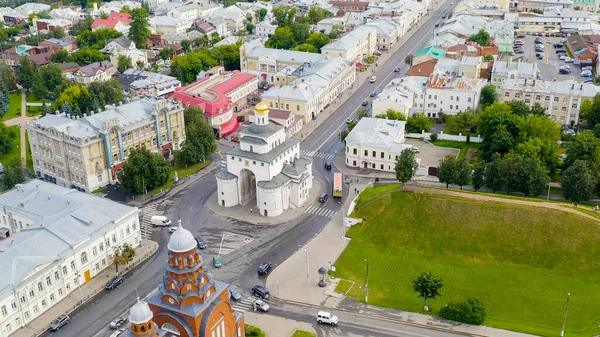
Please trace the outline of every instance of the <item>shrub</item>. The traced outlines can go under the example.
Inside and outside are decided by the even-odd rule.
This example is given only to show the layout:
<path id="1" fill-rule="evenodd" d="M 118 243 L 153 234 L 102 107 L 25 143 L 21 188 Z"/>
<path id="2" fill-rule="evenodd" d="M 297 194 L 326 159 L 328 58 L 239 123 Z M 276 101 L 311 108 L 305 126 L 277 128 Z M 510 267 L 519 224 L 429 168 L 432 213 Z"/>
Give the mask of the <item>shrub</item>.
<path id="1" fill-rule="evenodd" d="M 245 328 L 245 336 L 248 337 L 264 337 L 266 336 L 264 332 L 259 328 L 254 326 L 248 325 L 246 323 Z"/>
<path id="2" fill-rule="evenodd" d="M 438 134 L 436 133 L 432 133 L 430 136 L 430 141 L 432 142 L 436 142 L 438 138 Z"/>
<path id="3" fill-rule="evenodd" d="M 464 302 L 451 302 L 440 309 L 440 316 L 446 319 L 469 324 L 479 325 L 483 323 L 486 316 L 485 310 L 482 302 L 478 299 L 473 297 Z"/>

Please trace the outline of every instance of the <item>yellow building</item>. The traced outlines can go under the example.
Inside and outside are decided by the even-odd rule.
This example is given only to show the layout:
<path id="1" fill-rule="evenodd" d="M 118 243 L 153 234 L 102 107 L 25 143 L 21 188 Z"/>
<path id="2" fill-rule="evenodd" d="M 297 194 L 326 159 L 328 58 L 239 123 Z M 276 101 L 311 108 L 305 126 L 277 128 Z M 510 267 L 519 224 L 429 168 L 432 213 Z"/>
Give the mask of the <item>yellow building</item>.
<path id="1" fill-rule="evenodd" d="M 81 117 L 64 114 L 48 115 L 28 123 L 27 128 L 35 173 L 38 178 L 50 181 L 65 187 L 75 188 L 89 192 L 117 181 L 117 174 L 122 168 L 124 162 L 132 149 L 146 148 L 171 160 L 174 150 L 178 150 L 185 137 L 183 106 L 175 101 L 145 97 L 144 98 L 116 106 L 108 106 L 107 110 Z"/>
<path id="2" fill-rule="evenodd" d="M 344 35 L 340 38 L 326 45 L 321 48 L 321 53 L 333 57 L 340 57 L 352 61 L 358 61 L 370 56 L 377 50 L 377 28 L 370 26 L 360 26 L 352 31 Z"/>
<path id="3" fill-rule="evenodd" d="M 592 99 L 600 92 L 600 88 L 592 84 L 584 83 L 577 83 L 569 81 L 544 81 L 513 79 L 505 79 L 500 89 L 499 98 L 500 102 L 508 102 L 514 100 L 522 101 L 531 107 L 538 102 L 545 110 L 547 116 L 561 125 L 565 125 L 574 126 L 579 124 L 580 118 L 579 113 L 582 102 L 586 99 Z"/>

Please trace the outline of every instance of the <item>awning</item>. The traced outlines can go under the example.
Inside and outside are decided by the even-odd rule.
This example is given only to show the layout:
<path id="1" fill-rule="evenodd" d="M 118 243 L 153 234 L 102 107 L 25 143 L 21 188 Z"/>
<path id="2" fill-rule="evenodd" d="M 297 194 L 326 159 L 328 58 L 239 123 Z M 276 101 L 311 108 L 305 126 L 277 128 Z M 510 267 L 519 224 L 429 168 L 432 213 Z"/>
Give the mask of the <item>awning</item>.
<path id="1" fill-rule="evenodd" d="M 261 77 L 265 77 L 266 79 L 267 75 L 268 74 L 263 73 L 262 75 L 261 73 Z"/>
<path id="2" fill-rule="evenodd" d="M 232 133 L 236 131 L 239 126 L 239 122 L 236 116 L 234 114 L 228 121 L 224 123 L 219 126 L 220 132 L 220 136 L 223 137 L 227 136 Z"/>
<path id="3" fill-rule="evenodd" d="M 364 65 L 360 62 L 357 62 L 356 65 L 356 67 L 360 67 L 359 68 L 363 66 Z"/>

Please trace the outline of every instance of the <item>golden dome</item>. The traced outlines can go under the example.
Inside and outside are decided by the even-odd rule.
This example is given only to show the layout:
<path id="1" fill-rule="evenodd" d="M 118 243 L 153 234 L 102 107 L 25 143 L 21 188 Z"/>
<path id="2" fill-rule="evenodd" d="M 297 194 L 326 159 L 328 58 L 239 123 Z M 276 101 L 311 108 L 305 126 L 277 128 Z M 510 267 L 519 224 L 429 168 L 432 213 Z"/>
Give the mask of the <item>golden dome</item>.
<path id="1" fill-rule="evenodd" d="M 260 115 L 264 115 L 268 113 L 269 111 L 267 106 L 264 102 L 260 101 L 255 107 L 255 114 Z"/>

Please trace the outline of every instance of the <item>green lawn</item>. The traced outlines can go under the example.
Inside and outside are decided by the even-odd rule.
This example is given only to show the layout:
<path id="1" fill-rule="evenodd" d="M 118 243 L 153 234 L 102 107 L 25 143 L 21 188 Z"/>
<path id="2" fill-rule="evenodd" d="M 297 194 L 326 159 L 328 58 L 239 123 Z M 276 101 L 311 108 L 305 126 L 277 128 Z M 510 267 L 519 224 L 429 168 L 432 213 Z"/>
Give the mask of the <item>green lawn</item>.
<path id="1" fill-rule="evenodd" d="M 435 145 L 441 147 L 445 147 L 459 149 L 460 151 L 458 158 L 459 160 L 465 158 L 467 154 L 468 149 L 470 148 L 477 149 L 482 149 L 484 144 L 480 143 L 470 143 L 454 141 L 442 140 L 438 140 L 432 143 Z"/>
<path id="2" fill-rule="evenodd" d="M 259 328 L 258 327 L 246 324 L 245 325 L 245 336 L 252 337 L 264 337 L 266 336 L 264 332 Z"/>
<path id="3" fill-rule="evenodd" d="M 21 112 L 21 93 L 19 92 L 17 93 L 13 93 L 9 94 L 9 108 L 7 113 L 2 117 L 2 121 L 3 121 L 14 118 L 20 116 Z"/>
<path id="4" fill-rule="evenodd" d="M 356 202 L 357 205 L 359 205 L 376 197 L 383 194 L 400 189 L 402 186 L 402 184 L 387 184 L 385 185 L 379 185 L 375 187 L 365 188 L 360 194 Z"/>
<path id="5" fill-rule="evenodd" d="M 8 153 L 1 156 L 0 159 L 0 163 L 1 163 L 5 166 L 9 165 L 13 160 L 15 158 L 20 158 L 20 130 L 18 126 L 11 126 L 10 129 L 14 130 L 16 136 L 13 140 L 13 147 L 12 151 Z"/>
<path id="6" fill-rule="evenodd" d="M 32 93 L 28 92 L 26 95 L 26 102 L 31 103 L 43 103 L 43 99 L 42 98 L 38 98 L 34 95 Z"/>
<path id="7" fill-rule="evenodd" d="M 600 334 L 600 244 L 600 227 L 596 222 L 562 211 L 502 203 L 491 203 L 438 195 L 420 194 L 416 196 L 411 192 L 393 192 L 355 211 L 355 216 L 365 219 L 363 224 L 353 226 L 346 234 L 353 239 L 336 263 L 336 276 L 356 282 L 348 294 L 364 302 L 366 258 L 369 262 L 369 304 L 423 313 L 423 300 L 412 290 L 412 281 L 421 272 L 430 270 L 444 279 L 441 298 L 430 301 L 434 316 L 438 314 L 439 308 L 451 301 L 462 301 L 473 295 L 483 300 L 488 314 L 485 325 L 543 336 L 556 336 L 560 333 L 567 292 L 571 293 L 566 331 L 567 336 L 591 336 Z"/>
<path id="8" fill-rule="evenodd" d="M 178 165 L 175 166 L 170 175 L 169 180 L 165 184 L 154 189 L 148 193 L 148 196 L 154 195 L 162 192 L 167 190 L 172 187 L 174 183 L 173 181 L 175 172 L 177 172 L 180 180 L 194 173 L 208 165 L 211 161 L 204 161 L 187 167 Z"/>
<path id="9" fill-rule="evenodd" d="M 43 113 L 43 107 L 35 106 L 27 106 L 26 109 L 26 115 L 30 117 L 42 115 Z"/>
<path id="10" fill-rule="evenodd" d="M 28 133 L 26 131 L 26 167 L 29 171 L 31 174 L 35 174 L 33 165 L 33 161 L 31 151 L 28 137 Z"/>
<path id="11" fill-rule="evenodd" d="M 318 336 L 314 333 L 308 332 L 309 331 L 300 330 L 296 330 L 292 335 L 291 337 L 315 337 Z"/>
<path id="12" fill-rule="evenodd" d="M 573 58 L 573 55 L 571 51 L 566 43 L 563 44 L 565 50 L 566 50 L 567 53 L 570 58 Z"/>

